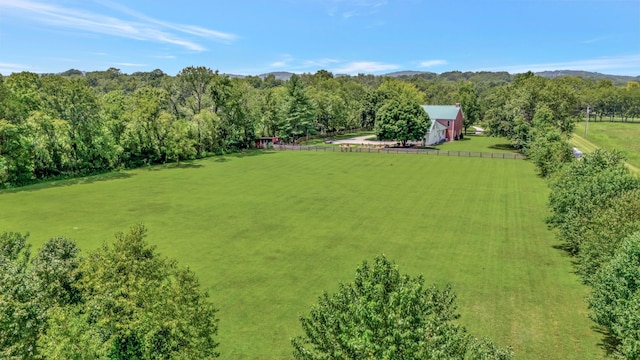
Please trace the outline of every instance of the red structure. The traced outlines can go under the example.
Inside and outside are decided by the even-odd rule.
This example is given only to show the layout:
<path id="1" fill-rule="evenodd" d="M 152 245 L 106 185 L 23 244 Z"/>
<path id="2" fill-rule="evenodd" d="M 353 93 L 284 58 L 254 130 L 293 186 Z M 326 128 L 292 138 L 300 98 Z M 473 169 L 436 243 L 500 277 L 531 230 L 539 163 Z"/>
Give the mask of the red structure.
<path id="1" fill-rule="evenodd" d="M 464 116 L 459 103 L 452 105 L 423 105 L 422 108 L 426 111 L 430 118 L 432 123 L 428 133 L 425 139 L 428 145 L 436 144 L 436 143 L 444 141 L 451 141 L 461 139 L 462 135 Z M 436 123 L 442 125 L 437 127 Z"/>
<path id="2" fill-rule="evenodd" d="M 255 147 L 257 148 L 268 149 L 273 147 L 273 145 L 278 143 L 282 140 L 281 139 L 277 137 L 262 137 L 255 139 Z"/>

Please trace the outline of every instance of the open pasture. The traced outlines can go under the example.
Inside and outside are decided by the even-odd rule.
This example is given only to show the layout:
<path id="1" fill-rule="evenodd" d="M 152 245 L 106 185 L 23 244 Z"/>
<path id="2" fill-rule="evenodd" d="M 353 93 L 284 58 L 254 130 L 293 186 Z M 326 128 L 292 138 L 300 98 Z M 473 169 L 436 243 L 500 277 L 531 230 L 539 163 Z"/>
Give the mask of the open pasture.
<path id="1" fill-rule="evenodd" d="M 640 122 L 611 122 L 607 121 L 599 122 L 590 121 L 588 125 L 586 138 L 584 137 L 585 133 L 585 122 L 577 123 L 572 143 L 582 151 L 589 152 L 598 147 L 609 150 L 617 149 L 623 152 L 627 158 L 627 162 L 634 167 L 637 173 L 640 166 Z"/>
<path id="2" fill-rule="evenodd" d="M 80 180 L 36 185 L 16 191 L 0 193 L 0 231 L 29 231 L 36 249 L 49 237 L 62 235 L 74 238 L 85 252 L 113 239 L 113 234 L 141 221 L 149 228 L 149 240 L 162 253 L 195 270 L 220 312 L 219 350 L 223 359 L 276 359 L 292 357 L 289 339 L 301 331 L 297 315 L 308 310 L 324 290 L 334 291 L 340 281 L 351 281 L 359 264 L 382 252 L 398 263 L 401 272 L 424 275 L 427 283 L 451 283 L 458 296 L 460 322 L 478 337 L 486 336 L 501 345 L 513 345 L 517 359 L 602 359 L 601 336 L 592 330 L 584 298 L 588 292 L 573 273 L 569 258 L 553 247 L 556 242 L 544 223 L 548 190 L 543 180 L 534 175 L 533 165 L 527 161 L 397 154 L 302 152 L 255 152 L 104 175 Z"/>

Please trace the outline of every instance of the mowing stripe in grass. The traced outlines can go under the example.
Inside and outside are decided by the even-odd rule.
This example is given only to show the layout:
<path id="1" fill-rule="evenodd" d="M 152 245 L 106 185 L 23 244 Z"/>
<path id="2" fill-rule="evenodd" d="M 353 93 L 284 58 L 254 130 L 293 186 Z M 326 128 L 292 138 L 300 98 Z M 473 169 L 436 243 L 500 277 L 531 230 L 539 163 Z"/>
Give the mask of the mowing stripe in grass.
<path id="1" fill-rule="evenodd" d="M 301 332 L 297 314 L 306 312 L 324 290 L 334 291 L 340 281 L 352 281 L 356 267 L 364 260 L 383 253 L 398 263 L 402 272 L 425 275 L 427 283 L 451 283 L 456 291 L 463 323 L 476 336 L 487 336 L 502 345 L 512 345 L 519 359 L 594 359 L 602 357 L 599 335 L 592 331 L 583 299 L 587 292 L 572 272 L 570 260 L 553 247 L 556 241 L 545 225 L 547 188 L 543 180 L 535 176 L 533 165 L 525 161 L 490 161 L 476 158 L 405 156 L 390 154 L 290 152 L 257 152 L 240 155 L 212 158 L 185 165 L 135 170 L 110 179 L 69 186 L 33 186 L 20 191 L 0 193 L 0 230 L 30 231 L 36 248 L 49 236 L 67 235 L 77 240 L 84 251 L 95 248 L 132 224 L 141 221 L 149 227 L 149 239 L 163 253 L 194 269 L 220 311 L 220 351 L 225 359 L 257 359 L 290 358 L 289 338 Z"/>

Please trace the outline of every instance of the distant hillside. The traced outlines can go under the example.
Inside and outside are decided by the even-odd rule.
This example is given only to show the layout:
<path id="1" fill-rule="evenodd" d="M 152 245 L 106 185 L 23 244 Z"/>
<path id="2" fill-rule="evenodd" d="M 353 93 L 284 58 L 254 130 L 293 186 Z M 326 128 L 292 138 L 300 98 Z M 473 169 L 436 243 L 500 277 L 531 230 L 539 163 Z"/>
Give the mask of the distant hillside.
<path id="1" fill-rule="evenodd" d="M 607 79 L 611 80 L 614 84 L 619 85 L 624 85 L 631 81 L 640 81 L 640 76 L 632 76 L 614 75 L 604 74 L 596 72 L 581 71 L 569 70 L 557 70 L 553 71 L 549 71 L 539 72 L 535 74 L 547 78 L 552 78 L 564 76 L 568 76 L 581 77 L 587 79 L 599 80 L 603 79 Z"/>
<path id="2" fill-rule="evenodd" d="M 270 75 L 274 75 L 276 79 L 281 80 L 288 81 L 294 73 L 288 72 L 271 72 L 267 73 L 258 75 L 259 77 L 263 79 L 268 76 Z"/>
<path id="3" fill-rule="evenodd" d="M 387 77 L 419 77 L 427 79 L 435 79 L 455 81 L 460 80 L 472 80 L 481 77 L 485 79 L 496 79 L 502 81 L 510 82 L 512 75 L 506 72 L 490 72 L 486 71 L 474 72 L 468 72 L 452 71 L 439 74 L 421 71 L 405 70 L 380 75 Z M 535 74 L 547 78 L 552 78 L 564 76 L 568 76 L 581 77 L 587 79 L 592 79 L 597 81 L 603 79 L 611 80 L 616 85 L 625 85 L 630 81 L 640 81 L 640 76 L 631 76 L 604 74 L 596 72 L 569 70 L 557 70 L 540 72 Z"/>
<path id="4" fill-rule="evenodd" d="M 500 72 L 480 71 L 474 72 L 468 71 L 464 72 L 458 71 L 452 71 L 440 73 L 410 70 L 404 70 L 378 75 L 370 75 L 375 76 L 401 78 L 408 78 L 417 77 L 428 80 L 434 80 L 457 81 L 461 80 L 474 81 L 488 81 L 496 84 L 512 82 L 514 75 L 504 71 Z M 624 86 L 630 81 L 635 81 L 640 82 L 640 76 L 630 76 L 606 74 L 595 72 L 572 70 L 555 70 L 534 73 L 537 75 L 547 78 L 553 78 L 565 76 L 581 77 L 587 79 L 592 79 L 596 81 L 603 79 L 611 80 L 616 86 Z M 288 81 L 294 73 L 284 71 L 274 72 L 264 73 L 257 76 L 263 79 L 272 74 L 277 80 Z M 74 68 L 57 74 L 63 76 L 86 76 L 89 72 L 81 71 Z M 244 78 L 248 75 L 236 74 L 222 74 L 232 78 Z M 161 70 L 157 69 L 149 72 L 160 75 L 165 75 Z M 105 72 L 115 70 L 118 74 L 127 75 L 120 73 L 119 69 L 109 69 Z M 346 74 L 334 74 L 335 77 L 350 76 Z M 130 75 L 143 75 L 147 72 L 137 72 Z"/>
<path id="5" fill-rule="evenodd" d="M 421 71 L 417 71 L 408 70 L 404 71 L 398 71 L 382 75 L 382 76 L 391 77 L 410 77 L 418 75 L 429 74 L 437 75 L 438 74 Z"/>

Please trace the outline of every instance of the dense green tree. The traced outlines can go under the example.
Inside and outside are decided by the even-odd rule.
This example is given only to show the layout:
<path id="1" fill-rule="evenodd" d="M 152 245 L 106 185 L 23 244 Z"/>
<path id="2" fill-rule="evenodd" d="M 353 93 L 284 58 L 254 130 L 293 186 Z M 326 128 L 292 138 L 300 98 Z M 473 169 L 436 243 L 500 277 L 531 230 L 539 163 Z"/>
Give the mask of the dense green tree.
<path id="1" fill-rule="evenodd" d="M 638 330 L 640 322 L 640 233 L 636 233 L 625 240 L 610 262 L 606 263 L 595 275 L 589 300 L 589 306 L 592 311 L 592 319 L 597 323 L 605 328 L 607 332 L 617 340 L 614 344 L 616 352 L 624 359 L 640 359 L 640 334 Z"/>
<path id="2" fill-rule="evenodd" d="M 409 140 L 420 140 L 424 138 L 430 123 L 428 115 L 420 105 L 412 99 L 401 97 L 388 100 L 378 109 L 375 130 L 376 134 L 379 140 L 395 140 L 399 141 L 405 146 Z"/>
<path id="3" fill-rule="evenodd" d="M 376 91 L 383 100 L 380 105 L 384 104 L 384 101 L 390 99 L 402 98 L 419 105 L 426 104 L 426 95 L 422 92 L 413 84 L 392 78 L 385 78 L 381 85 L 377 89 Z"/>
<path id="4" fill-rule="evenodd" d="M 550 184 L 549 206 L 552 213 L 547 221 L 551 228 L 557 229 L 559 238 L 568 252 L 576 256 L 580 251 L 584 229 L 598 209 L 608 207 L 612 201 L 626 192 L 637 189 L 639 185 L 639 179 L 626 168 L 623 156 L 617 151 L 605 151 L 599 149 L 586 155 L 579 161 L 574 161 L 561 168 L 551 179 Z"/>
<path id="5" fill-rule="evenodd" d="M 284 102 L 286 89 L 283 87 L 279 87 L 275 88 L 270 88 L 263 91 L 260 101 L 260 116 L 261 135 L 266 136 L 275 136 L 283 132 L 284 126 L 284 118 L 282 112 L 284 108 Z"/>
<path id="6" fill-rule="evenodd" d="M 217 75 L 217 71 L 215 74 L 211 69 L 201 66 L 197 67 L 190 66 L 183 69 L 178 73 L 177 78 L 185 92 L 189 97 L 187 102 L 193 113 L 194 114 L 198 114 L 205 105 L 207 92 L 209 91 L 209 86 L 213 80 L 214 75 Z"/>
<path id="7" fill-rule="evenodd" d="M 458 93 L 457 97 L 463 111 L 464 115 L 464 122 L 463 126 L 466 134 L 469 127 L 470 127 L 476 123 L 481 119 L 480 107 L 478 99 L 478 95 L 476 90 L 474 84 L 470 82 L 466 82 L 458 89 Z"/>
<path id="8" fill-rule="evenodd" d="M 25 120 L 31 111 L 40 109 L 44 106 L 41 101 L 41 79 L 37 74 L 29 72 L 22 72 L 18 73 L 14 73 L 2 80 L 7 91 L 6 97 L 7 101 L 4 103 L 9 106 L 1 112 L 8 112 L 6 119 L 15 124 L 18 124 Z"/>
<path id="9" fill-rule="evenodd" d="M 467 334 L 465 329 L 456 322 L 459 316 L 456 312 L 455 295 L 448 286 L 441 290 L 433 286 L 425 286 L 423 276 L 412 277 L 400 273 L 397 266 L 382 256 L 377 256 L 370 266 L 366 261 L 357 269 L 355 279 L 352 283 L 340 284 L 339 290 L 333 294 L 324 293 L 308 314 L 300 317 L 304 335 L 292 338 L 295 359 L 357 359 L 362 358 L 385 359 L 511 359 L 511 350 L 498 347 L 486 340 L 479 340 Z"/>
<path id="10" fill-rule="evenodd" d="M 305 86 L 298 75 L 294 74 L 287 83 L 287 97 L 283 113 L 285 120 L 283 132 L 284 137 L 291 141 L 295 141 L 301 137 L 306 136 L 315 132 L 314 117 L 315 119 L 315 109 L 310 97 Z"/>
<path id="11" fill-rule="evenodd" d="M 29 246 L 26 242 L 28 236 L 15 233 L 1 233 L 0 238 L 0 358 L 34 359 L 36 354 L 36 342 L 41 326 L 41 312 L 36 300 L 36 292 L 34 288 L 27 269 L 30 258 Z"/>
<path id="12" fill-rule="evenodd" d="M 600 268 L 612 258 L 625 238 L 640 230 L 640 188 L 624 192 L 612 200 L 607 206 L 596 209 L 582 229 L 580 249 L 577 259 L 577 272 L 587 284 L 591 284 L 594 276 Z"/>
<path id="13" fill-rule="evenodd" d="M 34 177 L 34 160 L 31 155 L 30 148 L 25 132 L 25 127 L 13 124 L 5 120 L 0 119 L 0 188 L 28 184 Z"/>
<path id="14" fill-rule="evenodd" d="M 0 119 L 4 119 L 14 124 L 18 124 L 24 120 L 28 111 L 25 108 L 25 104 L 20 101 L 16 93 L 10 90 L 5 83 L 7 78 L 0 76 Z"/>
<path id="15" fill-rule="evenodd" d="M 168 101 L 166 91 L 158 88 L 145 87 L 138 90 L 130 97 L 127 114 L 127 126 L 123 135 L 122 147 L 123 147 L 125 161 L 132 166 L 136 166 L 167 161 L 166 143 L 170 127 L 174 119 L 166 110 Z"/>
<path id="16" fill-rule="evenodd" d="M 133 359 L 204 359 L 217 357 L 215 336 L 217 332 L 216 311 L 208 301 L 207 294 L 199 290 L 198 280 L 190 270 L 178 267 L 175 261 L 162 257 L 144 239 L 146 231 L 144 226 L 133 226 L 129 232 L 117 234 L 115 242 L 111 245 L 106 244 L 91 254 L 77 268 L 83 276 L 75 283 L 83 298 L 78 304 L 56 307 L 49 318 L 47 331 L 38 341 L 39 348 L 51 358 Z"/>
<path id="17" fill-rule="evenodd" d="M 527 156 L 535 164 L 539 174 L 543 177 L 547 177 L 556 172 L 563 164 L 573 160 L 572 150 L 567 140 L 560 130 L 553 126 L 553 113 L 546 105 L 542 105 L 536 112 L 533 120 L 535 127 L 533 130 L 533 140 L 529 142 L 528 147 Z"/>
<path id="18" fill-rule="evenodd" d="M 222 105 L 219 109 L 221 114 L 223 134 L 228 148 L 237 149 L 249 148 L 252 144 L 255 137 L 256 122 L 259 116 L 258 111 L 251 111 L 258 106 L 259 101 L 256 95 L 256 90 L 250 86 L 245 82 L 238 79 L 231 79 L 224 95 L 224 101 L 217 101 Z"/>
<path id="19" fill-rule="evenodd" d="M 38 340 L 46 331 L 46 323 L 53 307 L 73 304 L 79 301 L 79 292 L 73 287 L 79 276 L 77 269 L 79 261 L 77 248 L 72 241 L 62 238 L 49 239 L 39 251 L 36 257 L 32 259 L 26 235 L 15 233 L 2 233 L 0 237 L 0 357 L 5 358 L 35 359 L 42 355 L 36 345 Z"/>
<path id="20" fill-rule="evenodd" d="M 98 98 L 95 94 L 86 84 L 85 79 L 73 79 L 57 76 L 49 76 L 41 79 L 42 85 L 42 100 L 46 107 L 45 112 L 54 118 L 65 120 L 70 126 L 70 132 L 71 146 L 73 150 L 73 169 L 79 174 L 85 174 L 112 169 L 117 161 L 117 148 L 105 125 L 100 119 Z"/>

